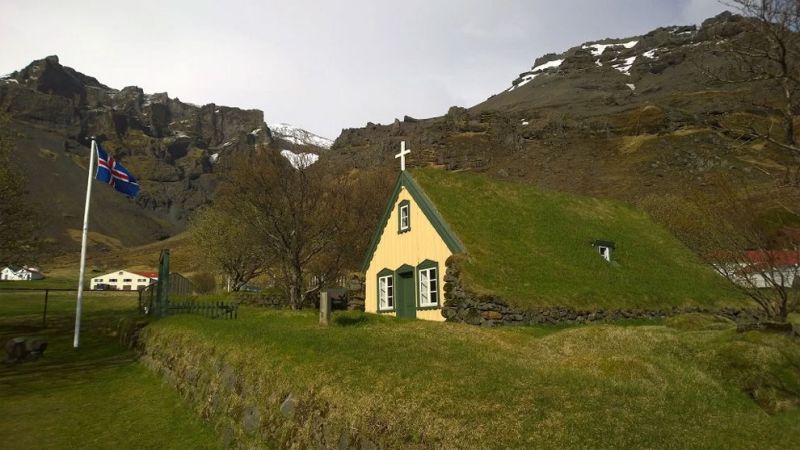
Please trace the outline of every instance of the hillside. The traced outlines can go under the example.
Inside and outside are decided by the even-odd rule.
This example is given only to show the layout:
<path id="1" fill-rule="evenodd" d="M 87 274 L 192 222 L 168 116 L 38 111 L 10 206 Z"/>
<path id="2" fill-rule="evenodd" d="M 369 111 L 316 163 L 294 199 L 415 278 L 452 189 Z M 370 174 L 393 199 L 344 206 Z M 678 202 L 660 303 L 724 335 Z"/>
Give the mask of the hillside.
<path id="1" fill-rule="evenodd" d="M 110 242 L 130 246 L 146 244 L 174 235 L 184 229 L 192 212 L 210 201 L 216 188 L 218 175 L 237 155 L 257 151 L 279 151 L 289 139 L 293 152 L 317 151 L 327 141 L 296 127 L 280 127 L 275 141 L 261 111 L 208 104 L 200 106 L 169 97 L 167 93 L 148 94 L 136 86 L 115 89 L 60 63 L 56 55 L 32 62 L 27 67 L 0 78 L 0 113 L 8 116 L 8 124 L 16 133 L 14 160 L 28 180 L 30 199 L 46 223 L 44 233 L 51 242 L 50 251 L 77 251 L 75 231 L 81 228 L 88 159 L 89 137 L 95 135 L 106 149 L 137 176 L 143 189 L 134 202 L 105 189 L 95 189 L 90 227 L 96 233 L 93 243 L 99 251 L 111 248 Z"/>
<path id="2" fill-rule="evenodd" d="M 507 88 L 471 108 L 453 107 L 442 116 L 426 119 L 405 118 L 388 125 L 369 123 L 366 127 L 345 130 L 333 145 L 331 153 L 322 157 L 344 161 L 360 168 L 392 164 L 401 139 L 410 143 L 409 166 L 437 165 L 453 170 L 470 169 L 502 178 L 527 181 L 551 189 L 599 197 L 609 197 L 642 204 L 671 196 L 683 197 L 695 189 L 715 195 L 721 178 L 732 180 L 736 187 L 755 193 L 770 190 L 792 202 L 800 202 L 800 177 L 796 160 L 792 155 L 741 135 L 741 124 L 764 125 L 768 120 L 768 110 L 758 104 L 781 94 L 761 83 L 725 83 L 714 81 L 706 72 L 713 69 L 722 70 L 736 64 L 734 56 L 719 51 L 723 45 L 750 39 L 742 24 L 744 19 L 727 13 L 705 21 L 702 25 L 659 28 L 643 35 L 586 42 L 559 53 L 536 58 L 530 68 L 512 77 Z"/>
<path id="3" fill-rule="evenodd" d="M 549 306 L 568 306 L 578 309 L 609 309 L 626 308 L 667 309 L 673 306 L 752 306 L 730 287 L 728 283 L 662 227 L 658 226 L 643 212 L 619 202 L 546 191 L 529 185 L 497 180 L 471 173 L 457 173 L 434 169 L 414 170 L 413 176 L 466 247 L 466 253 L 461 259 L 462 277 L 467 288 L 477 293 L 497 295 L 513 306 L 524 309 Z M 595 240 L 613 241 L 616 246 L 611 264 L 601 258 L 591 244 Z"/>

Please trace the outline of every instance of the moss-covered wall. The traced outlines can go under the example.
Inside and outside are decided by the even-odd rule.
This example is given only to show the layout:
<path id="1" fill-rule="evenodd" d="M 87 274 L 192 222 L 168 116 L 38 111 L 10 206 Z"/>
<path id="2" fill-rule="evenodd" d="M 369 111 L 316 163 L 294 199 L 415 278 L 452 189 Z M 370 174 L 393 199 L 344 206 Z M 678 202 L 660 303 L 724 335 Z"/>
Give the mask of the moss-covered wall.
<path id="1" fill-rule="evenodd" d="M 143 330 L 139 343 L 142 354 L 141 362 L 159 374 L 185 398 L 202 418 L 210 422 L 221 435 L 225 446 L 240 448 L 340 448 L 371 449 L 383 446 L 379 435 L 381 420 L 374 420 L 372 430 L 365 429 L 338 412 L 334 406 L 320 400 L 314 389 L 292 390 L 279 374 L 281 367 L 275 367 L 275 374 L 258 370 L 251 364 L 252 356 L 246 353 L 221 353 L 213 344 L 174 339 L 174 335 L 163 333 L 156 327 L 148 327 Z"/>

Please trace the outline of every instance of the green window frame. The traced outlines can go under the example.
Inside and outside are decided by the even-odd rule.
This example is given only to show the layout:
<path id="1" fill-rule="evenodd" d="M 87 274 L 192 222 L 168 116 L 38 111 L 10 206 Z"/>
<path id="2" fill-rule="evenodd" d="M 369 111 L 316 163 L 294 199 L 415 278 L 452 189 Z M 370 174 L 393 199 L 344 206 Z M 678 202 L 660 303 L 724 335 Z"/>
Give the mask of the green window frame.
<path id="1" fill-rule="evenodd" d="M 410 202 L 407 200 L 402 200 L 398 205 L 398 233 L 403 233 L 407 232 L 411 230 L 410 219 Z"/>
<path id="2" fill-rule="evenodd" d="M 434 309 L 440 307 L 441 288 L 439 278 L 439 266 L 438 262 L 430 260 L 425 260 L 416 267 L 417 277 L 417 305 L 419 309 Z"/>
<path id="3" fill-rule="evenodd" d="M 394 272 L 389 269 L 384 269 L 377 273 L 376 279 L 377 283 L 376 288 L 376 304 L 378 312 L 389 312 L 395 310 L 395 302 L 396 298 L 395 287 L 396 283 L 395 282 Z"/>

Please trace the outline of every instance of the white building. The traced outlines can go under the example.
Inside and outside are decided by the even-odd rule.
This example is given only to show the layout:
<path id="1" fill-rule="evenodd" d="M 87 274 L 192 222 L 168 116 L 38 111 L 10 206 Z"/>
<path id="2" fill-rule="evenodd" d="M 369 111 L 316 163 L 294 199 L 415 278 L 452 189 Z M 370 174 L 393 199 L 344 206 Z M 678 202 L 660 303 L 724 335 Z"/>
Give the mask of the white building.
<path id="1" fill-rule="evenodd" d="M 92 278 L 90 282 L 90 290 L 139 290 L 158 280 L 158 272 L 133 272 L 121 270 L 112 272 Z"/>
<path id="2" fill-rule="evenodd" d="M 714 266 L 718 273 L 729 277 L 734 283 L 747 288 L 764 288 L 800 286 L 800 251 L 788 250 L 773 250 L 765 251 L 753 250 L 744 252 L 740 257 L 740 261 L 716 264 Z"/>
<path id="3" fill-rule="evenodd" d="M 8 266 L 0 270 L 0 280 L 7 281 L 24 281 L 39 280 L 45 277 L 40 273 L 38 269 L 31 267 Z"/>

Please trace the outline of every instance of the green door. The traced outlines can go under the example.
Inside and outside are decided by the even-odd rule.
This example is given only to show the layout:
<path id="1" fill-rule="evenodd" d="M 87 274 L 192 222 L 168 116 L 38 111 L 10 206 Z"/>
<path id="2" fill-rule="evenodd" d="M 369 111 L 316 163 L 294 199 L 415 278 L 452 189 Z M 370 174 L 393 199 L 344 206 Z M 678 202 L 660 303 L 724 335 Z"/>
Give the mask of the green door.
<path id="1" fill-rule="evenodd" d="M 416 318 L 416 304 L 413 267 L 409 270 L 404 271 L 398 270 L 397 277 L 398 286 L 397 287 L 397 317 L 403 319 L 412 319 Z"/>

